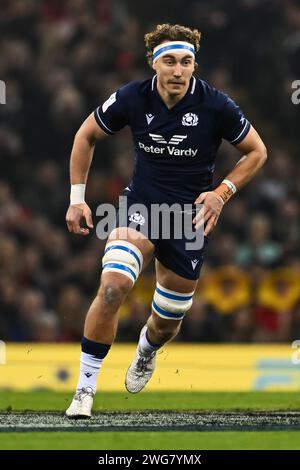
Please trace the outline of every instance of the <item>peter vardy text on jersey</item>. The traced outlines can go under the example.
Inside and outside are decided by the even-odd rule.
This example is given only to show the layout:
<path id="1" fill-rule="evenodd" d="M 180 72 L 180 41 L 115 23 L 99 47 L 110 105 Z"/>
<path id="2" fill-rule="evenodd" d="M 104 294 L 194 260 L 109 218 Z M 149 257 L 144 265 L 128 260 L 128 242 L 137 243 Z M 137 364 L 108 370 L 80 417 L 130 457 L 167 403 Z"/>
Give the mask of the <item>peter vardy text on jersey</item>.
<path id="1" fill-rule="evenodd" d="M 184 149 L 179 149 L 175 147 L 169 146 L 162 148 L 164 147 L 154 147 L 153 145 L 147 146 L 141 142 L 139 142 L 139 147 L 143 150 L 148 153 L 156 154 L 160 154 L 160 155 L 164 154 L 166 149 L 170 156 L 188 156 L 195 157 L 198 152 L 198 149 L 193 150 L 192 148 Z"/>

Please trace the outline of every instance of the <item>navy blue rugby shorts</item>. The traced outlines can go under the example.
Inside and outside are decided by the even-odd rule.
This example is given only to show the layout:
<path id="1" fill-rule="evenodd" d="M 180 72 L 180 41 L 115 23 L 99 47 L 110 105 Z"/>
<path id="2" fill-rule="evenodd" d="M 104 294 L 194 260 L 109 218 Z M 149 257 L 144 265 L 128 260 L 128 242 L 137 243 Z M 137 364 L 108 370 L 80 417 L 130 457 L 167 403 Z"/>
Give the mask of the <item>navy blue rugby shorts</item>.
<path id="1" fill-rule="evenodd" d="M 116 227 L 130 227 L 144 234 L 153 244 L 155 248 L 154 255 L 157 260 L 161 262 L 164 266 L 182 277 L 193 280 L 198 279 L 203 262 L 205 249 L 206 249 L 209 237 L 198 234 L 198 240 L 195 239 L 195 231 L 193 227 L 192 220 L 196 212 L 196 207 L 192 206 L 191 210 L 185 210 L 184 206 L 179 207 L 178 210 L 171 211 L 169 215 L 170 219 L 163 219 L 164 215 L 166 211 L 162 209 L 157 217 L 151 217 L 151 204 L 146 202 L 139 197 L 133 189 L 125 189 L 122 195 L 126 197 L 126 206 L 120 205 L 117 214 Z"/>

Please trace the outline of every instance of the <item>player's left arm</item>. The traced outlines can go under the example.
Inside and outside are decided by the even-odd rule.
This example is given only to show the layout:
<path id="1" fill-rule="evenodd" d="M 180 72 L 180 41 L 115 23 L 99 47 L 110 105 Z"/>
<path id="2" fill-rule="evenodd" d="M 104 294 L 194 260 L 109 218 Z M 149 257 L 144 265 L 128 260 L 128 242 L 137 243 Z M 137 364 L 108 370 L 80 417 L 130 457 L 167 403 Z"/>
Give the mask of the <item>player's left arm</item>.
<path id="1" fill-rule="evenodd" d="M 256 130 L 251 126 L 249 131 L 244 139 L 239 143 L 235 147 L 245 154 L 237 163 L 231 172 L 227 175 L 223 181 L 215 190 L 207 192 L 201 193 L 194 204 L 204 204 L 203 208 L 197 215 L 194 220 L 196 230 L 204 223 L 206 225 L 203 235 L 207 235 L 212 231 L 216 224 L 225 203 L 227 203 L 236 191 L 240 189 L 250 181 L 265 162 L 267 158 L 267 153 L 266 148 L 262 140 Z"/>

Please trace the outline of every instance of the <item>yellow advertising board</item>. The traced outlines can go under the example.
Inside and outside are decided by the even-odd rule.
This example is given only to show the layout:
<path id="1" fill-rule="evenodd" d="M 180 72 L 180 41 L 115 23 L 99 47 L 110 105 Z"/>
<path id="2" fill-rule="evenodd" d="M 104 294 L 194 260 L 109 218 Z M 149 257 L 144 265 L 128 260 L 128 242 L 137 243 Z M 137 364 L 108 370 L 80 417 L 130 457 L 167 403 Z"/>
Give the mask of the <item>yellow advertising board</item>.
<path id="1" fill-rule="evenodd" d="M 300 390 L 300 364 L 296 363 L 292 359 L 293 350 L 290 344 L 262 345 L 207 345 L 175 343 L 166 346 L 158 355 L 157 369 L 147 388 L 148 391 L 213 391 L 290 390 Z M 80 350 L 80 344 L 36 344 L 6 344 L 6 363 L 0 363 L 0 388 L 22 390 L 37 389 L 74 390 L 78 377 Z M 99 375 L 98 387 L 103 390 L 120 391 L 124 390 L 124 377 L 135 351 L 136 345 L 130 344 L 115 344 L 106 359 Z"/>

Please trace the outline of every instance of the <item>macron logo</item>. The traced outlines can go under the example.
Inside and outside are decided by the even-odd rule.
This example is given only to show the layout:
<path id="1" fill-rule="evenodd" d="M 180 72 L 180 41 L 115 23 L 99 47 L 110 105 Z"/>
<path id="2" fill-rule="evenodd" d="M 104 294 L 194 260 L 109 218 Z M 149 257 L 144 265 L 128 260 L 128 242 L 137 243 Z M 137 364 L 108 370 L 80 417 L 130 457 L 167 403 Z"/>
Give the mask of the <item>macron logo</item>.
<path id="1" fill-rule="evenodd" d="M 191 260 L 191 262 L 193 270 L 195 270 L 196 267 L 199 261 L 199 260 L 194 259 L 196 260 Z"/>
<path id="2" fill-rule="evenodd" d="M 147 124 L 150 125 L 150 124 L 154 118 L 155 117 L 154 115 L 150 113 L 151 114 L 146 114 Z"/>

